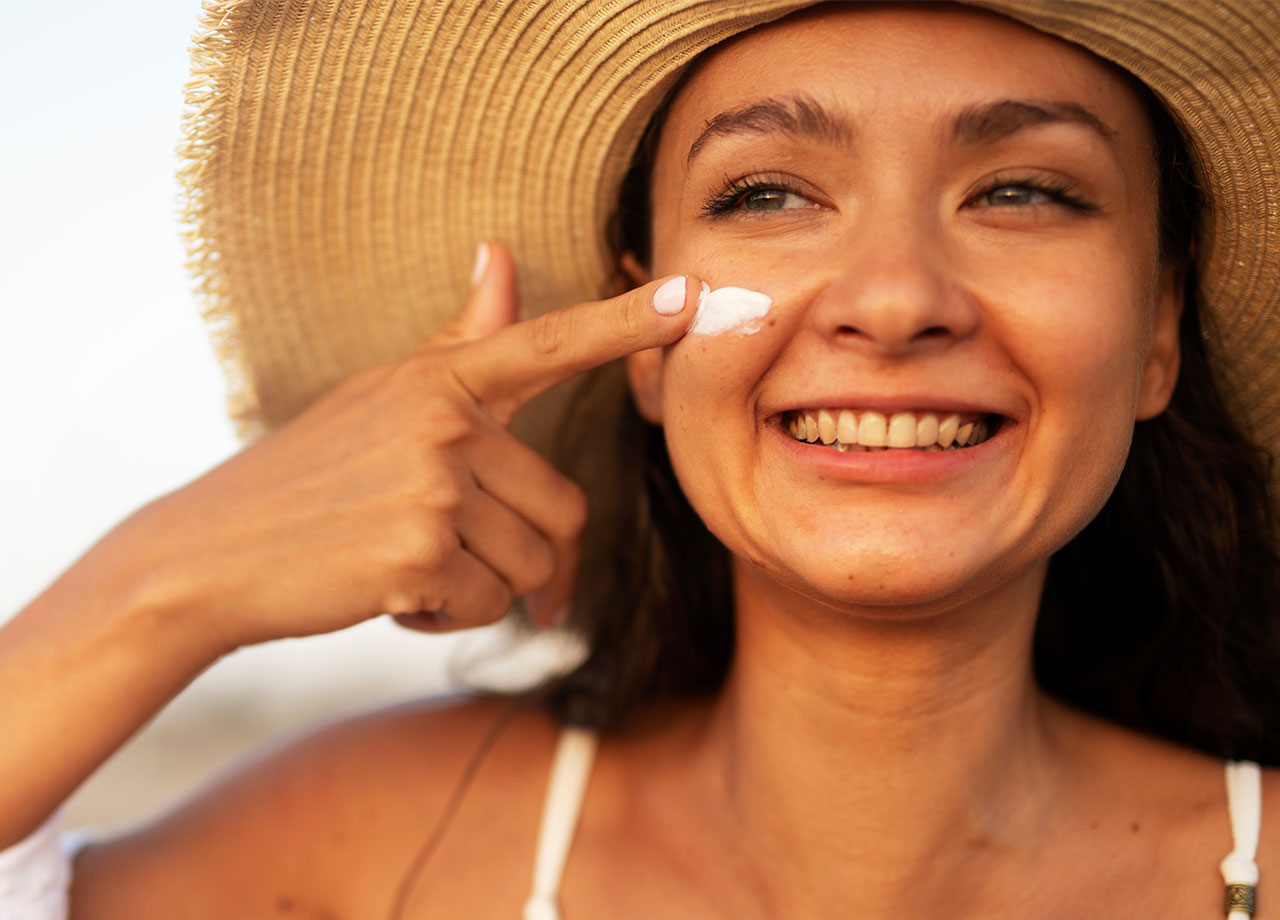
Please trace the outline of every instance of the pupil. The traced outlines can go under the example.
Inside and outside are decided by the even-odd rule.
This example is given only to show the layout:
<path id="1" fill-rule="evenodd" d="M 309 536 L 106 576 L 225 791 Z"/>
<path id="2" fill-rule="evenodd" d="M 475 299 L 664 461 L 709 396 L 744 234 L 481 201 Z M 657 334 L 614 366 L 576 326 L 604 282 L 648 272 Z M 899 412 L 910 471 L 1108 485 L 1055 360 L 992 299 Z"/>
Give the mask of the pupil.
<path id="1" fill-rule="evenodd" d="M 993 192 L 990 197 L 991 201 L 998 204 L 1002 203 L 1007 204 L 1024 204 L 1029 203 L 1031 196 L 1030 191 L 1024 188 L 1018 187 L 1004 187 Z"/>
<path id="2" fill-rule="evenodd" d="M 768 189 L 751 192 L 744 201 L 745 207 L 750 210 L 776 210 L 781 208 L 785 200 L 786 193 L 775 189 Z"/>

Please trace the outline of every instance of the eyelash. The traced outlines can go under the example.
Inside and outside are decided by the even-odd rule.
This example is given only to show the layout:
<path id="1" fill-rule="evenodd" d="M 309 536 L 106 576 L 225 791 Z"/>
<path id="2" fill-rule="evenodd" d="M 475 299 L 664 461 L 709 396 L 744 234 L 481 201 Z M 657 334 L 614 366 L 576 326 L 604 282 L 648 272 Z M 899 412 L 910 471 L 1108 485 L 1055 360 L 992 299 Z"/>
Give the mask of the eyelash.
<path id="1" fill-rule="evenodd" d="M 780 191 L 805 197 L 804 193 L 792 182 L 783 177 L 759 176 L 733 179 L 726 175 L 723 181 L 723 190 L 708 197 L 702 209 L 704 215 L 712 219 L 727 216 L 735 212 L 745 214 L 749 213 L 736 207 L 748 194 L 759 191 Z"/>
<path id="2" fill-rule="evenodd" d="M 782 177 L 761 176 L 733 179 L 725 176 L 723 191 L 709 196 L 703 205 L 702 212 L 706 217 L 714 219 L 737 215 L 756 216 L 737 206 L 750 194 L 759 191 L 778 191 L 808 197 L 794 183 Z M 1099 206 L 1085 198 L 1065 182 L 1055 182 L 1028 176 L 1019 177 L 997 176 L 964 203 L 971 204 L 1003 188 L 1021 188 L 1044 195 L 1052 202 L 1083 214 L 1099 211 Z M 770 212 L 762 210 L 761 216 Z"/>

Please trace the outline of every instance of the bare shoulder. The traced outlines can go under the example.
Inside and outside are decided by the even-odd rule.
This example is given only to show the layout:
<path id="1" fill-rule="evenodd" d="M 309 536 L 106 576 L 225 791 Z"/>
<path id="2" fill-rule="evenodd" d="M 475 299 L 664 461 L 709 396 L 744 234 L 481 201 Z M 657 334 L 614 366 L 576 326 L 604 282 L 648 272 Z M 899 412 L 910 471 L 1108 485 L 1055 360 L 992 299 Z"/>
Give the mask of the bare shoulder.
<path id="1" fill-rule="evenodd" d="M 1205 904 L 1216 910 L 1220 903 L 1223 882 L 1218 864 L 1234 847 L 1228 800 L 1226 762 L 1223 758 L 1165 739 L 1154 737 L 1075 711 L 1068 717 L 1072 725 L 1065 737 L 1075 742 L 1077 773 L 1091 788 L 1087 800 L 1103 803 L 1095 811 L 1111 817 L 1129 839 L 1122 849 L 1143 860 L 1156 855 L 1161 866 L 1174 870 L 1168 883 L 1177 888 L 1185 903 Z M 1261 824 L 1256 860 L 1260 870 L 1260 891 L 1280 887 L 1280 769 L 1265 766 L 1261 772 Z"/>
<path id="2" fill-rule="evenodd" d="M 397 891 L 433 834 L 448 821 L 450 839 L 481 833 L 501 838 L 508 820 L 513 834 L 525 831 L 519 822 L 536 824 L 558 726 L 528 701 L 491 698 L 459 702 L 420 702 L 378 711 L 323 727 L 277 745 L 242 766 L 173 812 L 122 838 L 86 850 L 76 864 L 72 920 L 125 917 L 274 917 L 292 914 L 311 917 L 387 916 Z"/>

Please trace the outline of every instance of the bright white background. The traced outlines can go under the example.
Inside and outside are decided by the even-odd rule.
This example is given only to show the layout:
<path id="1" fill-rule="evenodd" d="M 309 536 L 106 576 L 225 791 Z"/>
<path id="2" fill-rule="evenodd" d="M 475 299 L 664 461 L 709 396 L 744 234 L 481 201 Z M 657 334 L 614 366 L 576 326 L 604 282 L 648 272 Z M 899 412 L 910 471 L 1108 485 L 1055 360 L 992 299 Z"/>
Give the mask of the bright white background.
<path id="1" fill-rule="evenodd" d="M 0 405 L 0 622 L 25 605 L 102 534 L 144 502 L 188 482 L 238 448 L 223 412 L 222 382 L 189 288 L 178 230 L 176 167 L 188 42 L 199 12 L 198 0 L 134 0 L 126 4 L 0 0 L 0 313 Z M 72 806 L 72 820 L 108 824 L 149 809 L 253 741 L 287 722 L 447 688 L 446 662 L 458 643 L 399 630 L 382 620 L 343 634 L 241 651 L 206 674 L 82 793 Z M 474 633 L 463 640 L 470 646 L 495 638 Z"/>

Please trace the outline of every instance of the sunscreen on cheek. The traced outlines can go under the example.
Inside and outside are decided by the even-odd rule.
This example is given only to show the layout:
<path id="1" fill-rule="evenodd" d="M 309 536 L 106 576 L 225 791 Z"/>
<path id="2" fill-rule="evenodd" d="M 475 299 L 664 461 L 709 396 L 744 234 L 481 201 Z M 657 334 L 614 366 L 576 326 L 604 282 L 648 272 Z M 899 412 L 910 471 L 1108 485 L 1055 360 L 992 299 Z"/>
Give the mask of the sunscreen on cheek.
<path id="1" fill-rule="evenodd" d="M 766 316 L 772 304 L 772 299 L 765 294 L 740 287 L 727 286 L 713 290 L 704 281 L 699 297 L 696 316 L 688 332 L 705 335 L 719 335 L 732 331 L 740 335 L 753 334 L 761 330 L 760 320 Z"/>

